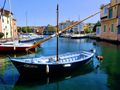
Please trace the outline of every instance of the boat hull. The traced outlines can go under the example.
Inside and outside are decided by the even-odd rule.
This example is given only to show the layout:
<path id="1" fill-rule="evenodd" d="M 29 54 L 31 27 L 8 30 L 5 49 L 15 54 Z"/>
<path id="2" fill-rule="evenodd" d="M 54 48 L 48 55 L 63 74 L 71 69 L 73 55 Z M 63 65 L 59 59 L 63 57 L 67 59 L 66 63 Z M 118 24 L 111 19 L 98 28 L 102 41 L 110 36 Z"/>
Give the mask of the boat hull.
<path id="1" fill-rule="evenodd" d="M 26 48 L 30 48 L 28 47 L 8 47 L 0 46 L 0 50 L 2 53 L 5 52 L 3 53 L 7 52 L 5 53 L 17 52 L 26 51 Z M 32 51 L 35 51 L 35 49 L 32 49 Z"/>
<path id="2" fill-rule="evenodd" d="M 83 35 L 79 36 L 73 36 L 69 37 L 72 39 L 76 39 L 85 38 L 89 37 L 86 35 Z"/>
<path id="3" fill-rule="evenodd" d="M 45 64 L 30 64 L 14 61 L 11 62 L 15 65 L 15 66 L 19 72 L 20 74 L 25 75 L 30 75 L 28 74 L 35 76 L 33 75 L 37 75 L 36 74 L 41 76 L 44 75 L 58 74 L 65 73 L 69 73 L 74 72 L 72 71 L 79 69 L 83 64 L 84 66 L 87 62 L 91 61 L 91 59 L 93 57 L 86 59 L 87 60 L 72 63 L 62 64 L 53 64 L 49 65 Z"/>

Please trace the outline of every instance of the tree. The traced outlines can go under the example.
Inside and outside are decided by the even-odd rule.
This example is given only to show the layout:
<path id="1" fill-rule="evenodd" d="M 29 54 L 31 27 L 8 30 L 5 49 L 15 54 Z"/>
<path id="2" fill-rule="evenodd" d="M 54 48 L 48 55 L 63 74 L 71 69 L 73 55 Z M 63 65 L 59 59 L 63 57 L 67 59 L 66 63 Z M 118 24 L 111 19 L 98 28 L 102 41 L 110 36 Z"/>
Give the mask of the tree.
<path id="1" fill-rule="evenodd" d="M 19 29 L 18 27 L 18 32 L 28 33 L 32 33 L 33 31 L 33 29 L 29 27 L 20 27 Z"/>
<path id="2" fill-rule="evenodd" d="M 1 39 L 4 35 L 4 33 L 0 32 L 0 37 Z"/>
<path id="3" fill-rule="evenodd" d="M 101 25 L 100 21 L 98 21 L 93 28 L 93 32 L 96 32 L 96 28 L 97 26 L 101 26 Z"/>
<path id="4" fill-rule="evenodd" d="M 49 24 L 48 24 L 44 31 L 44 34 L 51 34 L 55 33 L 57 28 L 55 27 L 57 26 L 53 26 Z"/>
<path id="5" fill-rule="evenodd" d="M 84 29 L 85 33 L 91 33 L 93 31 L 89 28 L 85 28 L 87 29 Z"/>

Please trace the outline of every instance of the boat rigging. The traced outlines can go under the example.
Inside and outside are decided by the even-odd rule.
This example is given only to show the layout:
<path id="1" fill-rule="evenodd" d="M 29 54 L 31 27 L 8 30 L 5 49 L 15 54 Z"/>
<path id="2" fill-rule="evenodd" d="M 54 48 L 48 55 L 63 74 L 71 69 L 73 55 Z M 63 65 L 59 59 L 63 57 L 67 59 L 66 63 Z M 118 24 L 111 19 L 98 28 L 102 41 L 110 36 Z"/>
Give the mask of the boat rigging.
<path id="1" fill-rule="evenodd" d="M 59 43 L 58 39 L 59 41 L 58 37 L 59 37 L 57 34 L 56 38 L 57 44 L 56 48 L 56 52 L 57 56 L 56 54 L 56 59 L 58 62 L 59 54 L 59 45 L 58 47 Z M 57 3 L 57 26 L 56 33 L 60 32 L 59 31 L 59 25 L 58 27 L 59 21 L 59 7 Z"/>
<path id="2" fill-rule="evenodd" d="M 98 12 L 94 14 L 87 17 L 82 20 L 78 21 L 67 27 L 62 30 L 59 31 L 55 34 L 51 35 L 48 37 L 44 39 L 39 42 L 36 43 L 32 46 L 26 49 L 27 52 L 29 50 L 35 48 L 39 45 L 48 40 L 56 36 L 57 36 L 67 30 L 75 26 L 88 19 L 100 13 L 101 12 Z"/>
<path id="3" fill-rule="evenodd" d="M 94 55 L 95 54 L 95 50 L 93 49 L 94 50 L 83 51 L 85 50 L 81 51 L 73 52 L 62 54 L 59 55 L 59 57 L 58 59 L 58 55 L 52 55 L 54 56 L 49 56 L 43 57 L 45 56 L 40 57 L 36 57 L 28 58 L 29 57 L 23 58 L 13 58 L 9 57 L 9 58 L 15 66 L 19 72 L 19 73 L 24 74 L 31 74 L 29 75 L 34 74 L 32 75 L 40 74 L 44 75 L 45 74 L 49 75 L 55 73 L 59 73 L 70 72 L 75 70 L 85 64 L 89 62 Z M 81 21 L 77 22 L 70 26 L 60 31 L 59 32 L 58 23 L 58 18 L 59 14 L 58 9 L 58 4 L 57 6 L 57 27 L 56 34 L 54 34 L 43 40 L 39 42 L 32 46 L 33 47 L 28 48 L 28 50 L 31 49 L 35 48 L 35 47 L 44 42 L 56 36 L 57 43 L 58 44 L 58 40 L 59 34 L 65 31 L 70 28 L 71 28 L 78 24 L 95 15 L 97 14 L 99 13 L 97 13 L 86 18 Z M 58 45 L 57 45 L 56 50 L 57 48 L 58 49 L 58 47 Z M 57 54 L 58 54 L 58 51 L 59 50 L 57 50 Z"/>

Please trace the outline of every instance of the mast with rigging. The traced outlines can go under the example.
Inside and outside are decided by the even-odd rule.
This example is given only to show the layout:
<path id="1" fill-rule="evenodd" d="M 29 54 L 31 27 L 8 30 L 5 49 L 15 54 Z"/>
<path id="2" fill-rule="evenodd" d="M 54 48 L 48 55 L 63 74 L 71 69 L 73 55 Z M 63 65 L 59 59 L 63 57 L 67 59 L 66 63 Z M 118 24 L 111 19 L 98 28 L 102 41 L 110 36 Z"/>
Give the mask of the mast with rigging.
<path id="1" fill-rule="evenodd" d="M 59 45 L 58 47 L 59 42 L 58 39 L 59 35 L 56 36 L 56 42 L 57 40 L 56 44 L 57 42 L 56 51 L 56 55 L 57 53 L 56 57 L 56 61 L 58 61 L 59 55 L 58 56 L 59 52 Z M 59 21 L 59 5 L 57 3 L 57 25 L 56 34 L 58 34 L 59 30 L 59 25 L 58 27 Z"/>
<path id="2" fill-rule="evenodd" d="M 56 36 L 57 36 L 67 30 L 75 26 L 88 19 L 100 13 L 101 12 L 97 12 L 97 13 L 91 15 L 87 17 L 82 20 L 78 21 L 67 27 L 62 30 L 61 30 L 57 33 L 50 36 L 44 39 L 39 42 L 38 42 L 32 46 L 26 49 L 27 52 L 29 50 L 35 48 L 42 43 Z"/>

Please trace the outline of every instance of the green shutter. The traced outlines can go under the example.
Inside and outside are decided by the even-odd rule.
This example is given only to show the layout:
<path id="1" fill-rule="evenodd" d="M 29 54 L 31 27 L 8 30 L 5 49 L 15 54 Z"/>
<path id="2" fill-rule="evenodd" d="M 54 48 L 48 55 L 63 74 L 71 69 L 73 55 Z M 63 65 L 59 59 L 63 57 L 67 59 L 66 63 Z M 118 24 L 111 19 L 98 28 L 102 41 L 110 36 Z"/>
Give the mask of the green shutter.
<path id="1" fill-rule="evenodd" d="M 111 32 L 114 32 L 114 24 L 111 24 Z"/>
<path id="2" fill-rule="evenodd" d="M 111 7 L 109 10 L 109 18 L 111 19 L 113 16 L 113 9 Z"/>
<path id="3" fill-rule="evenodd" d="M 106 25 L 104 25 L 104 32 L 106 32 Z"/>

